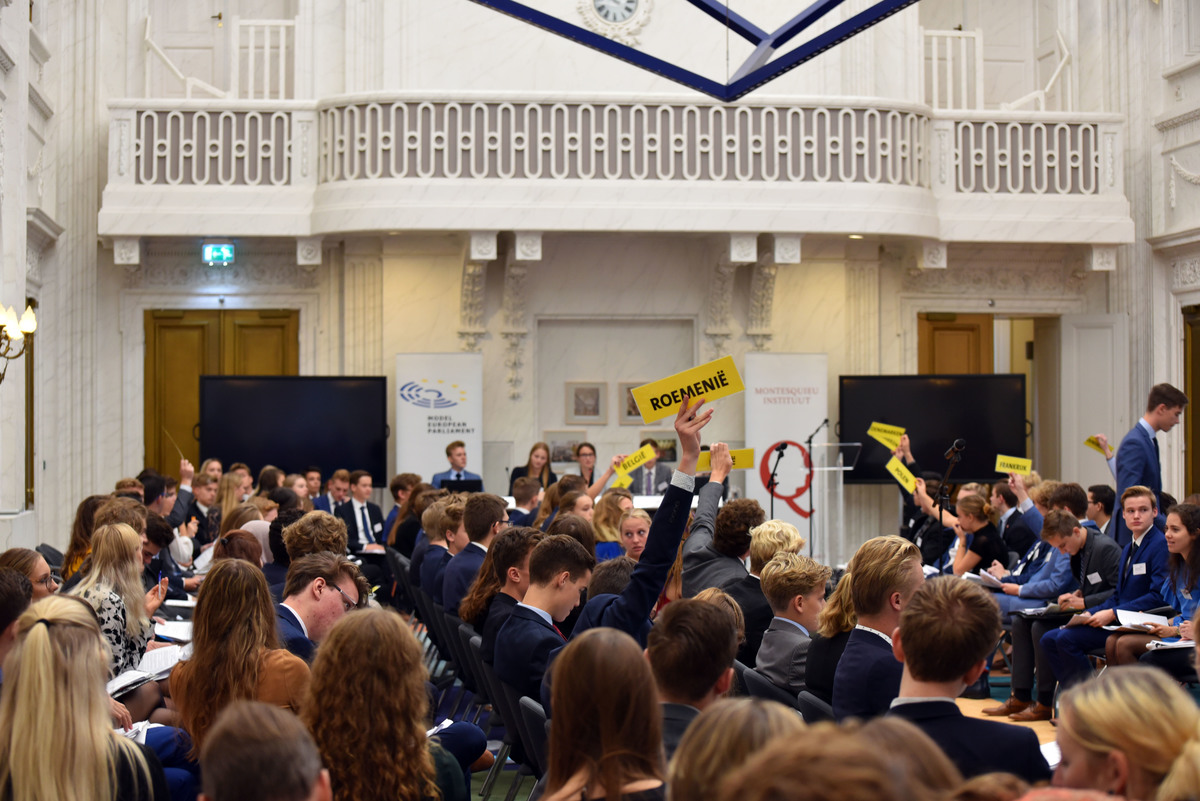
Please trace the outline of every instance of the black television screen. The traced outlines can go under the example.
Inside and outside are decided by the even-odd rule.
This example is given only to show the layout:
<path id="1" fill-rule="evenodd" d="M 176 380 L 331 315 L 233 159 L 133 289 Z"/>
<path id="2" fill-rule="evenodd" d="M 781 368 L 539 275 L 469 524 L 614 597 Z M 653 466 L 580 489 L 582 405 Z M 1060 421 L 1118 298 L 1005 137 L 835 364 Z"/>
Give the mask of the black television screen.
<path id="1" fill-rule="evenodd" d="M 1026 457 L 1025 376 L 1021 374 L 990 375 L 850 376 L 839 376 L 839 440 L 864 444 L 855 468 L 844 476 L 846 483 L 895 483 L 884 467 L 892 455 L 886 447 L 866 434 L 873 421 L 903 427 L 910 439 L 914 456 L 922 470 L 942 474 L 947 464 L 944 454 L 959 437 L 967 442 L 962 459 L 952 474 L 952 482 L 993 482 L 1001 476 L 994 471 L 997 454 Z"/>
<path id="2" fill-rule="evenodd" d="M 255 473 L 269 463 L 288 473 L 303 473 L 308 466 L 319 466 L 325 478 L 338 468 L 369 470 L 376 487 L 387 485 L 386 451 L 388 431 L 386 417 L 386 378 L 374 377 L 222 376 L 202 376 L 200 380 L 200 457 L 220 459 L 226 467 L 234 461 L 246 462 Z"/>

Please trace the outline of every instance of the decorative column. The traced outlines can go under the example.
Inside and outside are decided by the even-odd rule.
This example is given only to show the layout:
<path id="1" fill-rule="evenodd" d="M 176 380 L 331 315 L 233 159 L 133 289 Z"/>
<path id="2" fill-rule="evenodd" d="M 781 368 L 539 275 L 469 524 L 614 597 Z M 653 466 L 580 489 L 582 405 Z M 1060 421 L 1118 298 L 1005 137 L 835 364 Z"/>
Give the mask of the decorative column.
<path id="1" fill-rule="evenodd" d="M 708 339 L 713 359 L 727 355 L 727 345 L 733 334 L 731 326 L 732 296 L 737 268 L 742 265 L 753 264 L 757 259 L 757 234 L 728 234 L 728 248 L 719 255 L 709 286 L 707 309 L 707 323 L 704 333 Z"/>
<path id="2" fill-rule="evenodd" d="M 381 375 L 383 370 L 382 355 L 382 262 L 379 240 L 374 239 L 346 244 L 344 269 L 343 326 L 345 332 L 344 371 L 346 375 Z"/>
<path id="3" fill-rule="evenodd" d="M 746 334 L 752 339 L 754 351 L 767 351 L 773 335 L 773 300 L 775 289 L 775 279 L 780 264 L 799 264 L 801 260 L 801 237 L 797 235 L 774 235 L 771 249 L 762 252 L 754 267 L 751 287 L 749 323 Z"/>

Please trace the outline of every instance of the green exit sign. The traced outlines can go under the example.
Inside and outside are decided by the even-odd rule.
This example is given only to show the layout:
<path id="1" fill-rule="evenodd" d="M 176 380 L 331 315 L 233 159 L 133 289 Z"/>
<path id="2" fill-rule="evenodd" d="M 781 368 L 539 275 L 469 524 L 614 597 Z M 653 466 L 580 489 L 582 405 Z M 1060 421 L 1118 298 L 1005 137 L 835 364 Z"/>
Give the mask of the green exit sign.
<path id="1" fill-rule="evenodd" d="M 209 265 L 221 264 L 226 265 L 234 263 L 235 257 L 235 249 L 233 243 L 207 243 L 202 245 L 202 260 Z"/>

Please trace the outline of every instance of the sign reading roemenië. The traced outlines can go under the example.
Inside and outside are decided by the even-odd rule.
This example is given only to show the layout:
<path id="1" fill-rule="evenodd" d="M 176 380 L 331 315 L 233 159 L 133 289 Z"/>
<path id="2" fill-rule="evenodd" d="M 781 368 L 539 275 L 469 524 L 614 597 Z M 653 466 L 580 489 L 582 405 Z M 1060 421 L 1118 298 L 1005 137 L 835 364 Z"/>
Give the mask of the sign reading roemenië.
<path id="1" fill-rule="evenodd" d="M 647 384 L 633 389 L 632 393 L 644 422 L 649 424 L 677 413 L 685 395 L 693 399 L 703 397 L 707 402 L 742 392 L 745 387 L 731 355 L 722 358 Z"/>

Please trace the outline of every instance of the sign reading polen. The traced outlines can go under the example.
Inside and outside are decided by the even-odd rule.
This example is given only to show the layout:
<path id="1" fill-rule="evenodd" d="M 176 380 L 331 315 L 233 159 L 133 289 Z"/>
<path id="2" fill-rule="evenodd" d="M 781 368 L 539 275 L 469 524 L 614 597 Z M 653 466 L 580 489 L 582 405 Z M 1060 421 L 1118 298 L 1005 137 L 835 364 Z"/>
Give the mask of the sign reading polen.
<path id="1" fill-rule="evenodd" d="M 226 265 L 233 264 L 235 260 L 235 246 L 231 243 L 204 243 L 202 246 L 202 261 L 210 265 Z"/>

